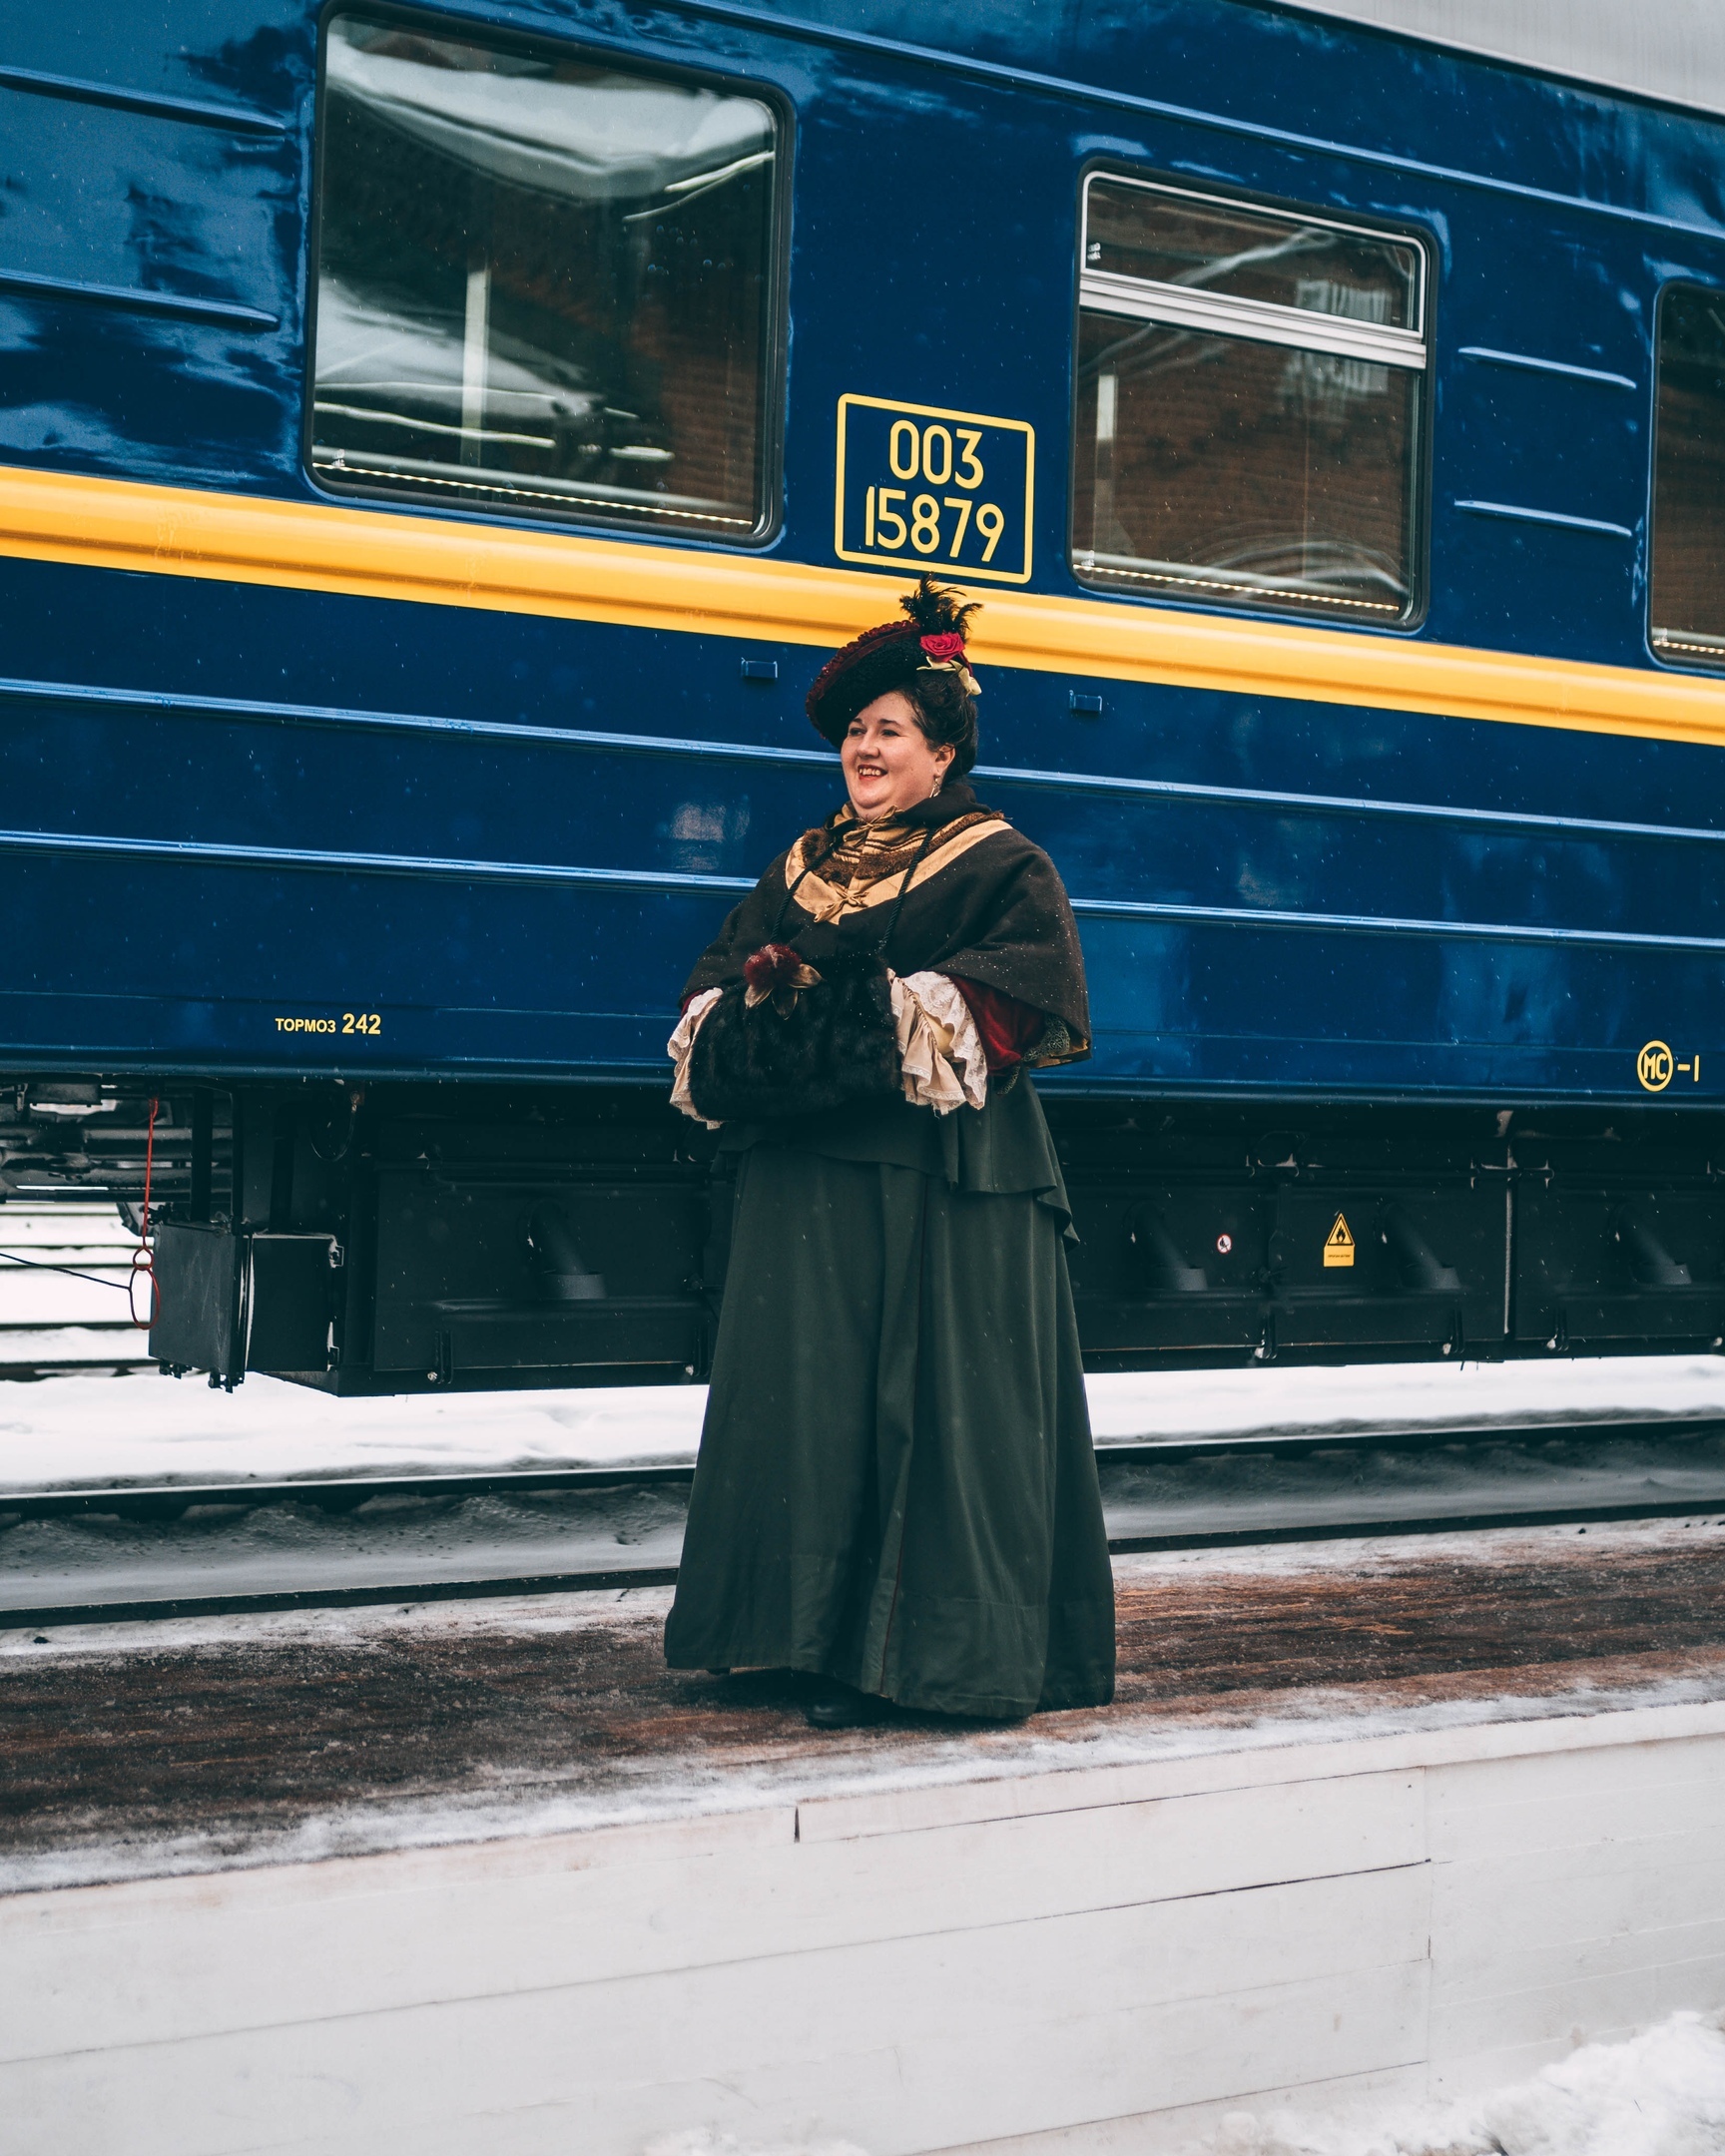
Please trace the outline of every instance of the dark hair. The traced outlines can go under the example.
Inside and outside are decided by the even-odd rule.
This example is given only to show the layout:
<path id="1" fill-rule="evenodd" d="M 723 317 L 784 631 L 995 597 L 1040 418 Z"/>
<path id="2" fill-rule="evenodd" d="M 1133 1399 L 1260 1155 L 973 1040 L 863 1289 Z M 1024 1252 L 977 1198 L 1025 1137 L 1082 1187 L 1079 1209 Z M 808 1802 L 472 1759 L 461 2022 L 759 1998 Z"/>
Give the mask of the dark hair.
<path id="1" fill-rule="evenodd" d="M 964 777 L 976 763 L 979 744 L 975 697 L 965 689 L 958 673 L 921 667 L 899 685 L 915 711 L 918 727 L 932 748 L 950 745 L 956 751 L 944 777 Z"/>

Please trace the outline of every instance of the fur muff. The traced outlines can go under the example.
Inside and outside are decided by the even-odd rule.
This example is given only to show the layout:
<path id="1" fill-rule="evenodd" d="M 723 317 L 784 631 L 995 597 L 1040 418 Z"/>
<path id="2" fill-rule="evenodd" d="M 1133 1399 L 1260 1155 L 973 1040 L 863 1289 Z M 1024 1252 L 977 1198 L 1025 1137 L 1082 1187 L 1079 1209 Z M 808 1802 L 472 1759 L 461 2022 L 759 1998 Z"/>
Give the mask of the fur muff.
<path id="1" fill-rule="evenodd" d="M 828 959 L 810 983 L 784 981 L 782 951 L 804 972 L 814 973 L 789 946 L 768 945 L 748 962 L 763 960 L 761 982 L 733 981 L 697 1032 L 688 1065 L 689 1093 L 700 1116 L 714 1122 L 777 1120 L 820 1113 L 901 1090 L 887 967 L 875 951 Z M 778 998 L 788 987 L 794 999 L 788 1012 L 780 1009 Z M 766 991 L 751 1001 L 757 984 Z"/>

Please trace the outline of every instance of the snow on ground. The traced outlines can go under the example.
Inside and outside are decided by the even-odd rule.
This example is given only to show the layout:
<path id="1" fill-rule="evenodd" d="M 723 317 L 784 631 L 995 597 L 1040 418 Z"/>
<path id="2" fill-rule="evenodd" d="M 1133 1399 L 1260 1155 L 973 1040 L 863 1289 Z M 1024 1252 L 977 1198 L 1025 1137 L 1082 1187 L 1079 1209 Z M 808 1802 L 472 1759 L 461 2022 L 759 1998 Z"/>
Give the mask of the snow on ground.
<path id="1" fill-rule="evenodd" d="M 1725 1412 L 1725 1356 L 1580 1358 L 1537 1362 L 1384 1365 L 1107 1374 L 1087 1379 L 1093 1425 L 1098 1442 L 1330 1431 L 1573 1423 L 1577 1421 L 1719 1416 Z"/>
<path id="2" fill-rule="evenodd" d="M 1205 2156 L 1717 2156 L 1725 2146 L 1725 2033 L 1717 2021 L 1682 2011 L 1626 2041 L 1588 2043 L 1528 2080 L 1469 2103 L 1411 2112 L 1304 2119 L 1233 2114 L 1216 2133 L 1192 2147 Z"/>
<path id="3" fill-rule="evenodd" d="M 697 1385 L 581 1390 L 538 1390 L 341 1400 L 279 1380 L 253 1375 L 231 1396 L 194 1379 L 175 1381 L 148 1370 L 119 1376 L 74 1375 L 0 1386 L 0 1489 L 148 1482 L 188 1483 L 686 1462 L 694 1457 L 707 1392 Z M 1088 1379 L 1093 1424 L 1099 1444 L 1299 1433 L 1725 1417 L 1725 1357 L 1623 1357 L 1542 1363 L 1381 1366 L 1107 1374 Z"/>
<path id="4" fill-rule="evenodd" d="M 375 1474 L 405 1474 L 688 1461 L 694 1455 L 706 1389 L 689 1386 L 499 1392 L 341 1400 L 282 1380 L 252 1375 L 232 1396 L 195 1379 L 174 1381 L 151 1369 L 118 1377 L 77 1375 L 0 1386 L 0 1489 L 142 1482 L 201 1483 Z"/>
<path id="5" fill-rule="evenodd" d="M 1693 2013 L 1681 2013 L 1624 2041 L 1588 2043 L 1526 2081 L 1472 2103 L 1397 2114 L 1260 2119 L 1247 2112 L 1231 2115 L 1217 2132 L 1189 2146 L 1192 2156 L 1717 2156 L 1725 2146 L 1725 2035 L 1717 2023 Z M 865 2156 L 851 2142 L 826 2137 L 766 2143 L 698 2129 L 656 2139 L 642 2156 Z"/>

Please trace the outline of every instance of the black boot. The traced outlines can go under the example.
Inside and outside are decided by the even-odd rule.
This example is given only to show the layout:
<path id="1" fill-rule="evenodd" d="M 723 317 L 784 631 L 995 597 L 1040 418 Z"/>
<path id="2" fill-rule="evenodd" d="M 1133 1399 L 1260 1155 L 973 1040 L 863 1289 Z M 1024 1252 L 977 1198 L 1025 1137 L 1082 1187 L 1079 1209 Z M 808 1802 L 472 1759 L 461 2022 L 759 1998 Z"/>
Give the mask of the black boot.
<path id="1" fill-rule="evenodd" d="M 889 1712 L 890 1703 L 875 1695 L 862 1692 L 836 1680 L 824 1680 L 806 1706 L 806 1719 L 811 1727 L 821 1730 L 839 1730 L 862 1726 L 879 1721 Z"/>

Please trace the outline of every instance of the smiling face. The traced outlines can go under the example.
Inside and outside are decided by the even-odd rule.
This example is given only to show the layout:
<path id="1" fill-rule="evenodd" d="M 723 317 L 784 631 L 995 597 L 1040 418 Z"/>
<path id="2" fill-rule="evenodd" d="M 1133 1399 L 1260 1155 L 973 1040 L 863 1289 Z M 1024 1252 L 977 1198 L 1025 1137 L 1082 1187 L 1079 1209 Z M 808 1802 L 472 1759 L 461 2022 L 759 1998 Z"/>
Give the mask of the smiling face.
<path id="1" fill-rule="evenodd" d="M 902 692 L 888 691 L 863 708 L 852 722 L 840 751 L 851 804 L 859 817 L 869 822 L 929 799 L 943 780 L 955 753 L 951 745 L 931 746 L 922 731 L 913 705 Z"/>

